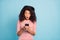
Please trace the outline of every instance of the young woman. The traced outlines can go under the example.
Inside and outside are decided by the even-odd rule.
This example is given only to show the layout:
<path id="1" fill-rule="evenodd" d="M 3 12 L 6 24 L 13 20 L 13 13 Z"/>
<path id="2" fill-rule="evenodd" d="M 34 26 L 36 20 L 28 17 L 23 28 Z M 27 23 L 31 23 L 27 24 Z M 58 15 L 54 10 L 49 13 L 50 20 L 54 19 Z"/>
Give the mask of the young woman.
<path id="1" fill-rule="evenodd" d="M 17 23 L 17 34 L 19 38 L 18 40 L 33 40 L 33 36 L 35 35 L 36 31 L 36 20 L 35 9 L 31 6 L 24 6 L 19 15 L 19 19 Z"/>

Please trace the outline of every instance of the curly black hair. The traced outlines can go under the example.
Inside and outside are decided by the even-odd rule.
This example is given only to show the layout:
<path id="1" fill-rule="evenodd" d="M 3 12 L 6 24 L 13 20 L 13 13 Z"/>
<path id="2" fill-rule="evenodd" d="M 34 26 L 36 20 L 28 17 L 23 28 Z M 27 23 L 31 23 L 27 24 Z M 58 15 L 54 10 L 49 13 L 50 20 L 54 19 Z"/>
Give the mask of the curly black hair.
<path id="1" fill-rule="evenodd" d="M 25 20 L 25 18 L 24 14 L 25 10 L 29 10 L 31 15 L 29 19 L 30 21 L 35 22 L 36 20 L 35 10 L 34 7 L 30 6 L 24 6 L 21 11 L 19 15 L 19 20 L 21 21 Z"/>

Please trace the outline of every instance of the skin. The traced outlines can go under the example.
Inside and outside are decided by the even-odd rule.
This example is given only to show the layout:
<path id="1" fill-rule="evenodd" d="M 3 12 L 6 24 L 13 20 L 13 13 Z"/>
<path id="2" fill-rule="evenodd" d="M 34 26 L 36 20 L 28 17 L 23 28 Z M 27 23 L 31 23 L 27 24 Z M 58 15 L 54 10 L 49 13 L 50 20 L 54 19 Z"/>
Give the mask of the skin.
<path id="1" fill-rule="evenodd" d="M 35 35 L 35 32 L 33 31 L 31 31 L 30 27 L 26 26 L 23 28 L 22 27 L 18 33 L 17 33 L 19 37 L 23 32 L 25 30 L 27 30 L 29 34 L 30 32 L 31 35 Z M 31 15 L 29 10 L 26 10 L 24 15 L 25 15 L 26 20 L 30 20 L 29 19 Z"/>

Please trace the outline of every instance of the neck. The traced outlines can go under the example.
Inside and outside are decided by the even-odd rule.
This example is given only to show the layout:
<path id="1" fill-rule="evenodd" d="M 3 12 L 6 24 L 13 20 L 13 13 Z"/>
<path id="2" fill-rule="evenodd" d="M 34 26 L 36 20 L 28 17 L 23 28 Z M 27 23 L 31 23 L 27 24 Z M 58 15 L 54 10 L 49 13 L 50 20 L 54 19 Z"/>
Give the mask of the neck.
<path id="1" fill-rule="evenodd" d="M 28 20 L 30 19 L 25 19 Z"/>
<path id="2" fill-rule="evenodd" d="M 26 20 L 29 20 L 29 18 L 26 18 Z"/>

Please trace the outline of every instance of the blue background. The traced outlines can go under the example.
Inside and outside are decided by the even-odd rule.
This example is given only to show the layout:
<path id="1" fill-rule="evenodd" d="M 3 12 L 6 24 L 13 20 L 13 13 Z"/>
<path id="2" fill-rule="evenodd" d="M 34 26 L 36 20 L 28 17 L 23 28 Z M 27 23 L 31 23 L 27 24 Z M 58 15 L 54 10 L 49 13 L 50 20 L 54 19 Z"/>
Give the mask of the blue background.
<path id="1" fill-rule="evenodd" d="M 0 40 L 18 40 L 18 36 L 16 34 L 16 26 L 18 18 L 19 13 L 23 6 L 28 5 L 30 5 L 34 7 L 35 9 L 36 14 L 37 18 L 37 26 L 36 35 L 34 37 L 35 40 L 60 40 L 60 0 L 0 0 Z"/>

